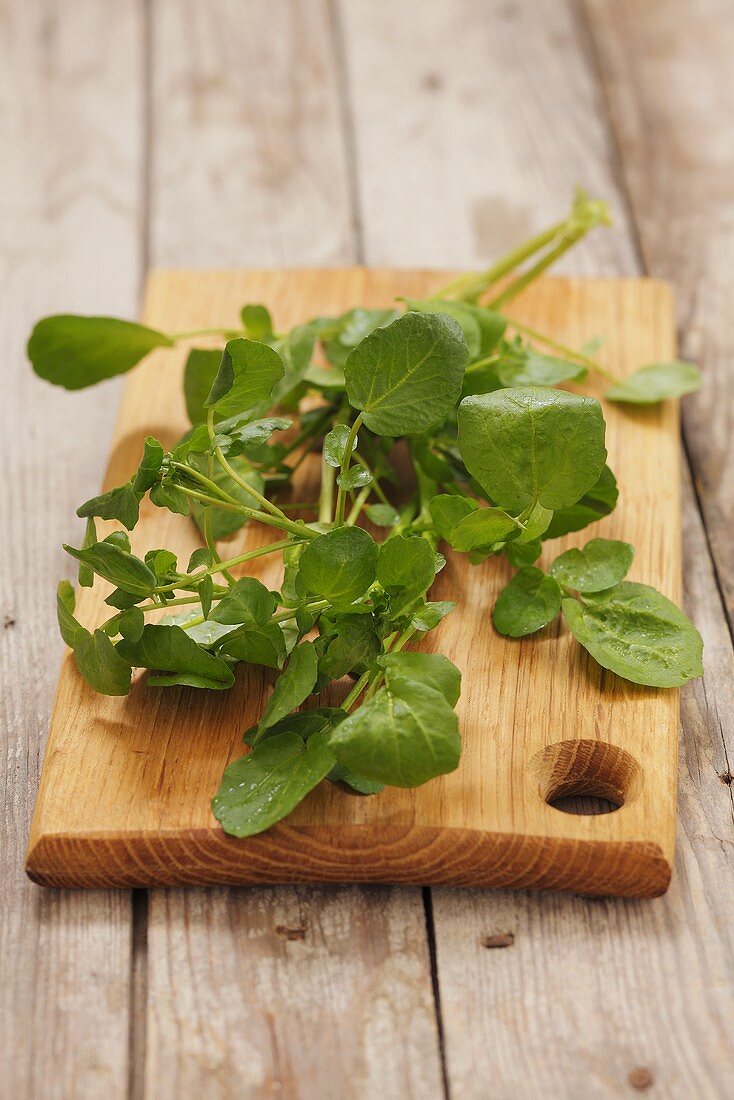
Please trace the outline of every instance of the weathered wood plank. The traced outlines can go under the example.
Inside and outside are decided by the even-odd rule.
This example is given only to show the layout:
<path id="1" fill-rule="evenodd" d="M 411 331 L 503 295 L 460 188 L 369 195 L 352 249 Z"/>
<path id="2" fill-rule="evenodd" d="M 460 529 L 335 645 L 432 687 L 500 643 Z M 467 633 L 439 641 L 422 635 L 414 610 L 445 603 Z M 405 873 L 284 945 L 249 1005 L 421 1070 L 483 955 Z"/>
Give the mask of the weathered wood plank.
<path id="1" fill-rule="evenodd" d="M 734 473 L 734 404 L 721 396 L 730 392 L 734 343 L 730 306 L 734 289 L 734 126 L 734 84 L 731 73 L 734 33 L 731 4 L 724 0 L 698 0 L 695 6 L 680 0 L 645 5 L 629 0 L 613 5 L 590 0 L 587 9 L 646 268 L 672 281 L 678 297 L 682 353 L 703 365 L 704 388 L 684 404 L 684 429 L 698 493 L 730 621 L 734 627 L 734 495 L 730 492 Z"/>
<path id="2" fill-rule="evenodd" d="M 575 251 L 557 270 L 577 274 L 638 274 L 627 226 L 623 198 L 614 179 L 605 127 L 599 120 L 602 98 L 587 65 L 578 61 L 579 36 L 567 3 L 488 0 L 403 0 L 398 4 L 376 4 L 366 0 L 344 0 L 340 6 L 348 73 L 365 262 L 376 265 L 477 268 L 563 215 L 579 182 L 595 195 L 610 200 L 617 227 L 598 233 L 593 248 Z"/>
<path id="3" fill-rule="evenodd" d="M 152 891 L 149 898 L 145 1095 L 162 1100 L 201 1092 L 218 1099 L 239 1096 L 329 1097 L 382 1095 L 395 1098 L 437 1096 L 443 1091 L 421 891 L 281 888 L 266 891 Z M 350 263 L 357 257 L 333 29 L 326 0 L 201 4 L 166 0 L 153 7 L 153 163 L 151 205 L 151 261 L 155 266 Z"/>
<path id="4" fill-rule="evenodd" d="M 5 815 L 0 837 L 0 971 L 0 1092 L 23 1098 L 120 1098 L 127 1095 L 131 905 L 127 892 L 75 894 L 39 890 L 26 879 L 21 864 L 62 648 L 55 624 L 52 595 L 57 578 L 70 570 L 59 544 L 79 537 L 74 506 L 99 489 L 99 449 L 104 447 L 116 402 L 115 385 L 82 395 L 68 396 L 33 377 L 25 361 L 24 342 L 36 317 L 57 309 L 135 313 L 140 261 L 140 156 L 142 3 L 124 0 L 108 8 L 89 0 L 0 5 L 0 145 L 4 151 L 0 188 L 3 313 L 0 318 L 3 353 L 2 437 L 4 458 L 2 515 L 4 547 L 0 562 L 0 646 L 3 747 L 0 763 Z"/>
<path id="5" fill-rule="evenodd" d="M 689 607 L 705 637 L 707 677 L 683 693 L 683 738 L 677 875 L 667 897 L 651 903 L 603 902 L 522 894 L 431 891 L 449 1084 L 456 1096 L 479 1096 L 486 1085 L 496 1097 L 553 1095 L 603 1097 L 629 1094 L 628 1073 L 647 1067 L 667 1096 L 724 1096 L 731 1063 L 722 1025 L 731 1011 L 731 944 L 727 930 L 732 909 L 731 791 L 721 780 L 734 756 L 730 718 L 732 651 L 694 499 L 689 491 L 684 499 L 686 580 Z M 342 5 L 367 257 L 382 263 L 476 263 L 560 212 L 577 181 L 611 200 L 618 229 L 598 233 L 567 259 L 570 269 L 601 274 L 627 273 L 639 269 L 614 152 L 582 26 L 577 25 L 570 5 L 431 1 L 382 6 L 352 0 Z M 514 947 L 487 950 L 481 940 L 513 932 Z M 654 151 L 655 141 L 648 124 L 639 141 Z M 691 79 L 681 84 L 680 96 L 691 93 Z M 605 9 L 612 24 L 617 6 Z"/>

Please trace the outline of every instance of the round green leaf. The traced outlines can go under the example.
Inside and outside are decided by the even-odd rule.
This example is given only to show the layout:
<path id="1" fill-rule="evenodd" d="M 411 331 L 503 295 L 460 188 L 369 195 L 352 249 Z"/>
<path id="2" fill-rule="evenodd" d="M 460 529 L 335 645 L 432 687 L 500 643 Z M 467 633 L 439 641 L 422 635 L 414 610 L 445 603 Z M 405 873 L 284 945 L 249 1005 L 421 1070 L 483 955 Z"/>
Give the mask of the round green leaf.
<path id="1" fill-rule="evenodd" d="M 602 539 L 593 539 L 582 549 L 572 549 L 559 556 L 550 567 L 550 573 L 563 587 L 584 593 L 593 593 L 608 589 L 622 581 L 631 566 L 635 549 L 629 544 L 618 540 Z"/>
<path id="2" fill-rule="evenodd" d="M 445 417 L 459 400 L 462 380 L 468 357 L 466 341 L 456 321 L 444 314 L 425 314 L 412 312 L 404 315 L 385 327 L 375 330 L 350 352 L 345 367 L 347 395 L 351 405 L 362 412 L 364 423 L 370 430 L 382 435 L 397 436 L 419 432 Z"/>
<path id="3" fill-rule="evenodd" d="M 466 397 L 459 407 L 459 448 L 468 470 L 495 504 L 516 515 L 537 502 L 549 509 L 566 508 L 578 501 L 599 479 L 606 457 L 604 420 L 599 402 L 594 399 L 556 390 L 526 387 Z"/>
<path id="4" fill-rule="evenodd" d="M 311 541 L 299 558 L 299 575 L 307 593 L 328 599 L 331 603 L 341 606 L 348 605 L 365 593 L 375 580 L 377 557 L 377 545 L 366 531 L 356 527 L 340 527 Z"/>
<path id="5" fill-rule="evenodd" d="M 456 714 L 442 693 L 425 684 L 396 676 L 387 687 L 380 688 L 373 698 L 358 708 L 333 731 L 330 744 L 339 762 L 365 779 L 401 787 L 415 787 L 438 775 L 453 771 L 459 763 L 461 743 Z"/>
<path id="6" fill-rule="evenodd" d="M 506 636 L 518 638 L 536 632 L 554 620 L 561 608 L 562 591 L 555 579 L 546 575 L 538 568 L 530 566 L 519 570 L 498 597 L 493 612 L 493 623 L 498 632 Z"/>

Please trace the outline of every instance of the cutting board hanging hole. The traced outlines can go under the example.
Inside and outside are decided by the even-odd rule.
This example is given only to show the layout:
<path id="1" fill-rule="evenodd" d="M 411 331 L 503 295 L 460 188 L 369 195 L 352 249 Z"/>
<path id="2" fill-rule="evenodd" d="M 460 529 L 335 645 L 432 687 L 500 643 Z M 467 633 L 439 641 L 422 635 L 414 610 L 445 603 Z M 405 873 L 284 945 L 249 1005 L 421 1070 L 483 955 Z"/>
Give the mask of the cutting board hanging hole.
<path id="1" fill-rule="evenodd" d="M 612 812 L 633 800 L 641 789 L 642 775 L 640 766 L 629 752 L 607 742 L 590 740 L 557 742 L 547 747 L 532 759 L 530 769 L 534 781 L 538 783 L 540 797 L 553 808 L 563 812 L 588 815 Z"/>

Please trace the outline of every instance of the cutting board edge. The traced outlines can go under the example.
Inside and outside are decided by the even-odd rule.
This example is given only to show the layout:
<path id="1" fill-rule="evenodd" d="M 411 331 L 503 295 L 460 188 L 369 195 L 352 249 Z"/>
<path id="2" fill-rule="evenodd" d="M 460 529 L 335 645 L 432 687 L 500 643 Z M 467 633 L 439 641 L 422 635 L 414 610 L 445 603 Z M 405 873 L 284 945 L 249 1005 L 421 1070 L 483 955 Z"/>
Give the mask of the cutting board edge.
<path id="1" fill-rule="evenodd" d="M 258 836 L 237 840 L 217 828 L 179 829 L 147 836 L 144 832 L 70 835 L 36 830 L 29 843 L 25 871 L 36 884 L 55 887 L 119 888 L 185 885 L 274 885 L 288 882 L 333 883 L 383 883 L 407 885 L 541 889 L 581 893 L 592 896 L 655 897 L 667 892 L 672 873 L 673 852 L 655 840 L 609 840 L 513 834 L 465 828 L 398 825 L 340 825 L 332 826 L 279 825 Z"/>

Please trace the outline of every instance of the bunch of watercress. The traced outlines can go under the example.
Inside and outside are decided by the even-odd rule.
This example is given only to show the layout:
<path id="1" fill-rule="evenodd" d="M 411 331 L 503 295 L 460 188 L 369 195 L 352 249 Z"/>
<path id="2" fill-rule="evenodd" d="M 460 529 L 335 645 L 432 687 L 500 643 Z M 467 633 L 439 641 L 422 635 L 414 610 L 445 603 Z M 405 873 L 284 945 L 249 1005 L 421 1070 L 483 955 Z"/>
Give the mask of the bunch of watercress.
<path id="1" fill-rule="evenodd" d="M 438 625 L 454 606 L 428 598 L 446 544 L 476 564 L 502 554 L 518 569 L 492 611 L 496 630 L 513 638 L 531 634 L 561 615 L 574 636 L 603 667 L 638 684 L 671 688 L 701 674 L 701 639 L 691 623 L 669 600 L 649 586 L 624 581 L 634 551 L 627 543 L 599 538 L 557 557 L 546 574 L 535 565 L 543 543 L 609 515 L 618 500 L 615 478 L 606 464 L 604 416 L 598 400 L 552 387 L 602 369 L 586 350 L 578 353 L 510 320 L 503 310 L 519 292 L 592 227 L 608 220 L 605 206 L 578 194 L 569 216 L 482 273 L 462 277 L 428 300 L 409 300 L 381 310 L 357 308 L 277 333 L 265 305 L 245 305 L 237 331 L 222 331 L 224 350 L 190 350 L 183 377 L 191 430 L 170 450 L 148 437 L 138 468 L 128 482 L 80 506 L 87 527 L 80 547 L 64 547 L 78 563 L 78 584 L 90 587 L 98 577 L 111 584 L 109 619 L 91 632 L 76 619 L 74 588 L 63 580 L 58 589 L 58 623 L 83 678 L 99 693 L 126 695 L 134 668 L 147 668 L 149 685 L 230 688 L 239 661 L 275 671 L 273 691 L 257 725 L 244 733 L 250 751 L 227 769 L 212 808 L 226 831 L 240 837 L 260 832 L 281 819 L 324 778 L 372 795 L 386 784 L 410 788 L 456 768 L 462 747 L 456 715 L 461 673 L 446 657 L 406 648 Z M 29 341 L 29 356 L 38 375 L 73 390 L 128 370 L 151 351 L 198 334 L 165 334 L 137 324 L 100 317 L 56 316 L 39 321 Z M 194 519 L 205 543 L 183 568 L 169 549 L 153 547 L 142 558 L 131 552 L 129 537 L 146 494 L 153 505 Z M 698 372 L 688 363 L 646 364 L 624 382 L 612 378 L 609 400 L 646 403 L 680 395 L 698 386 Z M 223 558 L 219 542 L 249 522 L 268 526 L 277 536 L 269 545 Z M 322 456 L 319 499 L 298 502 L 288 491 L 294 471 L 313 452 Z M 285 572 L 278 592 L 238 568 L 264 554 L 282 554 Z M 353 683 L 338 707 L 317 705 L 320 692 L 347 676 Z M 117 520 L 122 528 L 98 539 L 95 519 Z M 405 460 L 412 469 L 411 489 L 405 490 Z"/>

